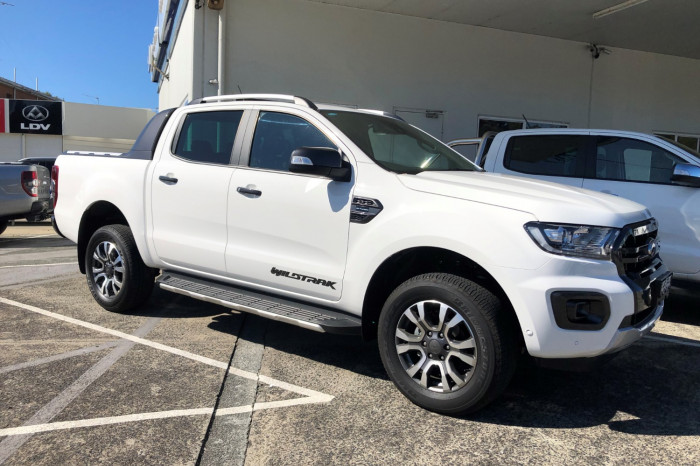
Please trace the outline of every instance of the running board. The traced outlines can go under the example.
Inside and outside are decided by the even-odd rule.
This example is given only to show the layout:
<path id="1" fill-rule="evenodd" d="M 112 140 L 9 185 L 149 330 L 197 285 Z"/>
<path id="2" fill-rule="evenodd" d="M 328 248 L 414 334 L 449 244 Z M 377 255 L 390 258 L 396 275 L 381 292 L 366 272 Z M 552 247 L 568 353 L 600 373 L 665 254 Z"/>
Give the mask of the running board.
<path id="1" fill-rule="evenodd" d="M 234 286 L 192 277 L 167 271 L 163 271 L 157 282 L 161 289 L 191 297 L 199 300 L 221 305 L 237 310 L 276 320 L 319 332 L 361 335 L 361 320 L 357 317 L 346 315 L 339 312 L 282 298 L 274 297 Z"/>

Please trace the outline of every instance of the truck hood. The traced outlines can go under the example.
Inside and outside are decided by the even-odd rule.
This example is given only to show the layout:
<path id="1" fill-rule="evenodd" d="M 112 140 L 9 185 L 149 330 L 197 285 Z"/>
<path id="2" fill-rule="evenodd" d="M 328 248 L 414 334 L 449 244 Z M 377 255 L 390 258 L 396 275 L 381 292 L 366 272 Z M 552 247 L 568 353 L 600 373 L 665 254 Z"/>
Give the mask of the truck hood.
<path id="1" fill-rule="evenodd" d="M 651 217 L 649 211 L 643 206 L 635 202 L 615 196 L 569 186 L 521 177 L 483 172 L 423 172 L 416 175 L 398 174 L 399 180 L 408 188 L 413 190 L 472 201 L 530 213 L 540 221 L 549 222 L 619 227 L 644 220 Z"/>

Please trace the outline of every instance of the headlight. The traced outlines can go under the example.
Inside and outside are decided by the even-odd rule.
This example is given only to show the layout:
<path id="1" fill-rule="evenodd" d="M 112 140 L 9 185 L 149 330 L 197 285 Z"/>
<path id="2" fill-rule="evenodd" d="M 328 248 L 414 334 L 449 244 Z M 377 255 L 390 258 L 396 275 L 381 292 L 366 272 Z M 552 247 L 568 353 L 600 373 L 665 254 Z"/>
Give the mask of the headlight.
<path id="1" fill-rule="evenodd" d="M 614 228 L 583 225 L 557 224 L 530 222 L 525 225 L 526 231 L 541 249 L 554 254 L 588 258 L 610 260 L 613 245 L 621 230 Z"/>

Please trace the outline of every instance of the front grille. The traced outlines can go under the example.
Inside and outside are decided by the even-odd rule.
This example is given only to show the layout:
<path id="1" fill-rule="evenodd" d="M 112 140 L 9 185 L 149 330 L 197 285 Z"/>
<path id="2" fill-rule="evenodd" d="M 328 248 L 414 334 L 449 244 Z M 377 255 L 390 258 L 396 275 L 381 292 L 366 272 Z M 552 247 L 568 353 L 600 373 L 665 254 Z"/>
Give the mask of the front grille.
<path id="1" fill-rule="evenodd" d="M 616 250 L 619 262 L 622 266 L 622 270 L 625 275 L 637 283 L 642 284 L 647 281 L 652 274 L 661 267 L 661 261 L 659 257 L 659 243 L 657 239 L 658 229 L 657 222 L 653 219 L 642 224 L 631 225 L 623 229 L 620 243 Z"/>
<path id="2" fill-rule="evenodd" d="M 658 303 L 652 293 L 651 283 L 662 271 L 663 264 L 659 256 L 660 243 L 657 238 L 658 232 L 658 226 L 655 218 L 646 221 L 626 226 L 622 231 L 617 241 L 612 254 L 613 260 L 618 269 L 618 273 L 634 292 L 635 298 L 635 308 L 634 315 L 626 318 L 622 325 L 637 325 L 646 319 Z"/>

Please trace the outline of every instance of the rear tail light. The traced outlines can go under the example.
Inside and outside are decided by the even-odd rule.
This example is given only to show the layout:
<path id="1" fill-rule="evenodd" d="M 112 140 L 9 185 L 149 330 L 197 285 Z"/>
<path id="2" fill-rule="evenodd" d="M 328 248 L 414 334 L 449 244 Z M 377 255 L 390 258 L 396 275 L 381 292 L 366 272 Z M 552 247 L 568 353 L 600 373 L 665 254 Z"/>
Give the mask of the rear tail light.
<path id="1" fill-rule="evenodd" d="M 23 171 L 21 175 L 21 184 L 23 189 L 29 196 L 34 197 L 38 197 L 39 182 L 36 171 Z"/>
<path id="2" fill-rule="evenodd" d="M 53 165 L 51 173 L 51 198 L 53 202 L 53 206 L 55 209 L 57 202 L 58 194 L 58 190 L 59 166 L 57 165 Z"/>

